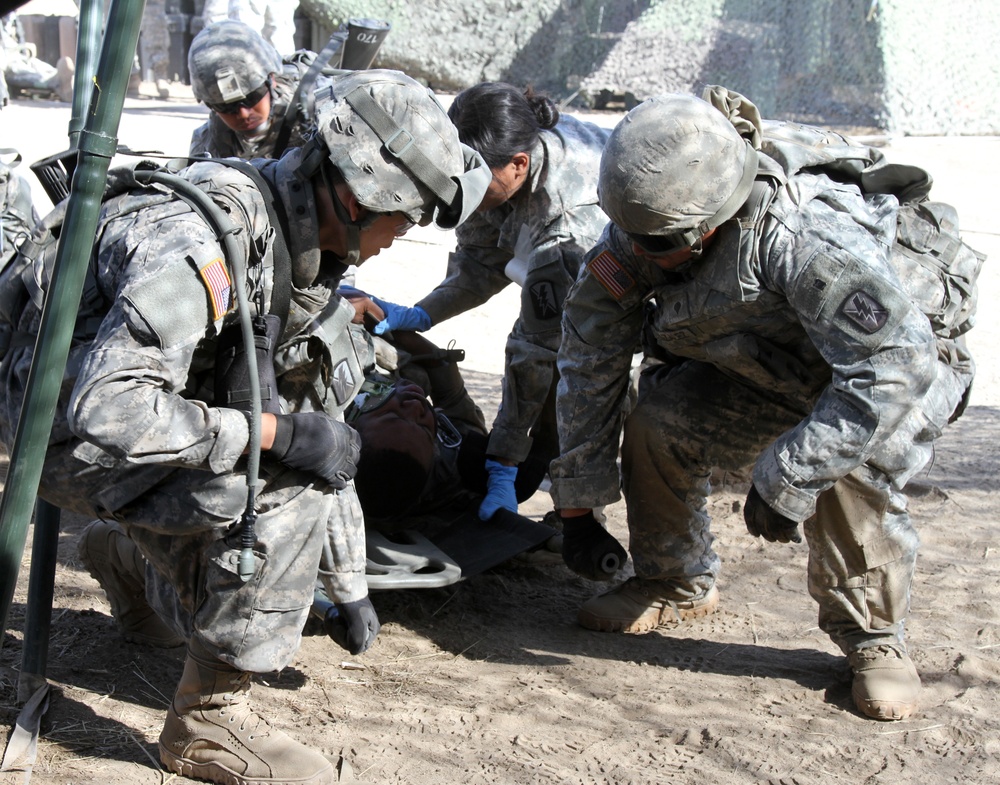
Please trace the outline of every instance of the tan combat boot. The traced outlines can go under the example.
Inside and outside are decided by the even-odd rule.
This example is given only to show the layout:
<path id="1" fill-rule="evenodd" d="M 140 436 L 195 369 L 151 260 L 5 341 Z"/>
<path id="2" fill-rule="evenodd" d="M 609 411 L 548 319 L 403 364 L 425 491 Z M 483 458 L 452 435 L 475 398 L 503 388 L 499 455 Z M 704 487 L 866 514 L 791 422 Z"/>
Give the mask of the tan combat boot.
<path id="1" fill-rule="evenodd" d="M 163 648 L 182 646 L 186 642 L 163 622 L 147 602 L 145 592 L 145 560 L 135 545 L 116 523 L 97 520 L 88 525 L 82 534 L 78 547 L 79 557 L 91 576 L 100 584 L 111 606 L 112 614 L 124 638 L 130 642 Z"/>
<path id="2" fill-rule="evenodd" d="M 685 621 L 706 616 L 716 611 L 719 601 L 719 592 L 714 585 L 700 596 L 693 596 L 668 580 L 649 580 L 632 577 L 615 588 L 584 603 L 578 613 L 578 622 L 585 628 L 605 632 L 645 633 L 661 626 L 675 626 Z"/>
<path id="3" fill-rule="evenodd" d="M 915 711 L 921 683 L 914 665 L 901 644 L 884 644 L 858 650 L 850 653 L 847 658 L 854 673 L 852 695 L 856 706 L 866 716 L 881 720 L 903 720 Z"/>
<path id="4" fill-rule="evenodd" d="M 263 785 L 273 783 L 288 785 L 315 785 L 334 782 L 332 764 L 323 755 L 293 740 L 254 711 L 249 705 L 250 675 L 212 657 L 196 643 L 189 646 L 182 676 L 167 715 L 159 740 L 160 759 L 167 769 L 183 776 L 207 780 L 225 785 Z"/>

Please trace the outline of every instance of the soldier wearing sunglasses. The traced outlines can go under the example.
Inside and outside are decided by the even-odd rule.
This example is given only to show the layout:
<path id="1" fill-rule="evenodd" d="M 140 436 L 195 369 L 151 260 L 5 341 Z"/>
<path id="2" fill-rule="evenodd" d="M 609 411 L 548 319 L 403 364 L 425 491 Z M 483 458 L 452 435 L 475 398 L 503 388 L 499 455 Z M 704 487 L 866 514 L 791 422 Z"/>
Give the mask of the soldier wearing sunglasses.
<path id="1" fill-rule="evenodd" d="M 224 20 L 203 29 L 193 40 L 187 56 L 193 94 L 212 111 L 209 120 L 193 132 L 189 151 L 191 156 L 236 157 L 246 159 L 275 157 L 275 147 L 281 127 L 299 83 L 317 55 L 304 50 L 284 58 L 249 25 L 235 20 Z M 287 147 L 301 146 L 310 125 L 303 115 L 291 127 Z M 320 75 L 315 86 L 320 89 L 329 79 Z"/>

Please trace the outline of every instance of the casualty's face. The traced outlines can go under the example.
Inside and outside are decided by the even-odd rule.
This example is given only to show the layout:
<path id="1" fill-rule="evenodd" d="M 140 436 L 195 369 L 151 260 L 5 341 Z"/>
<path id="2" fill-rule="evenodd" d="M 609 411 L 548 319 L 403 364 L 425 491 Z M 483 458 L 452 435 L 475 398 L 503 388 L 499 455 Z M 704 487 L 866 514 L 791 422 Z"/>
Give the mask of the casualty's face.
<path id="1" fill-rule="evenodd" d="M 399 380 L 390 388 L 379 393 L 369 393 L 367 398 L 347 420 L 359 432 L 364 446 L 387 447 L 408 452 L 423 466 L 429 467 L 434 460 L 437 426 L 434 411 L 422 388 L 408 380 Z"/>

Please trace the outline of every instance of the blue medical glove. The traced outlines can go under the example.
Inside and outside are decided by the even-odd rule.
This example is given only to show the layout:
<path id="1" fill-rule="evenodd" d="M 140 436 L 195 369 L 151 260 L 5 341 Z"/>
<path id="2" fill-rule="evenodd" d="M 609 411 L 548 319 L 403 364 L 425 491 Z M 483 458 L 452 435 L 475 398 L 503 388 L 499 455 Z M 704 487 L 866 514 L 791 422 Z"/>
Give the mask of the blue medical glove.
<path id="1" fill-rule="evenodd" d="M 487 459 L 485 464 L 488 472 L 487 487 L 487 492 L 479 508 L 478 515 L 481 520 L 487 521 L 500 509 L 505 509 L 517 513 L 518 505 L 514 484 L 517 473 L 517 466 L 507 466 L 495 460 Z"/>
<path id="2" fill-rule="evenodd" d="M 385 314 L 385 319 L 379 322 L 374 329 L 375 335 L 380 335 L 397 330 L 427 331 L 432 325 L 431 319 L 424 309 L 419 306 L 408 307 L 385 301 L 372 296 L 372 301 L 382 309 Z"/>
<path id="3" fill-rule="evenodd" d="M 744 519 L 749 533 L 756 537 L 761 537 L 770 542 L 788 542 L 801 543 L 802 541 L 797 522 L 787 518 L 769 506 L 752 485 L 744 504 Z"/>

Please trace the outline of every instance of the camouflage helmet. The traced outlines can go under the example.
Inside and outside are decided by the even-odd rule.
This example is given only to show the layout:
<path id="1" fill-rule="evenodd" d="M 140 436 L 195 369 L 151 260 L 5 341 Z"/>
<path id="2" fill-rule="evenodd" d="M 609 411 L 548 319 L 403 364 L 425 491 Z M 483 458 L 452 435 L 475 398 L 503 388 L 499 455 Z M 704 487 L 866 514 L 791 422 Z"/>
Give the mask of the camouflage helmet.
<path id="1" fill-rule="evenodd" d="M 733 217 L 749 196 L 758 167 L 758 156 L 752 145 L 739 134 L 727 117 L 707 102 L 690 95 L 673 94 L 650 98 L 629 112 L 614 130 L 605 145 L 600 166 L 598 192 L 599 204 L 612 221 L 643 247 L 658 252 L 666 252 L 693 245 L 701 236 Z"/>
<path id="2" fill-rule="evenodd" d="M 196 99 L 206 104 L 226 104 L 242 100 L 262 86 L 272 73 L 281 73 L 282 60 L 276 49 L 248 24 L 234 20 L 224 20 L 204 28 L 194 38 L 188 51 L 188 67 L 193 93 Z"/>
<path id="3" fill-rule="evenodd" d="M 480 155 L 462 143 L 443 106 L 430 90 L 401 72 L 377 69 L 347 73 L 316 95 L 316 134 L 304 154 L 302 175 L 310 177 L 319 167 L 318 154 L 325 158 L 339 174 L 360 205 L 375 213 L 403 212 L 414 223 L 425 225 L 432 222 L 441 228 L 452 228 L 466 219 L 479 204 L 493 176 Z"/>

